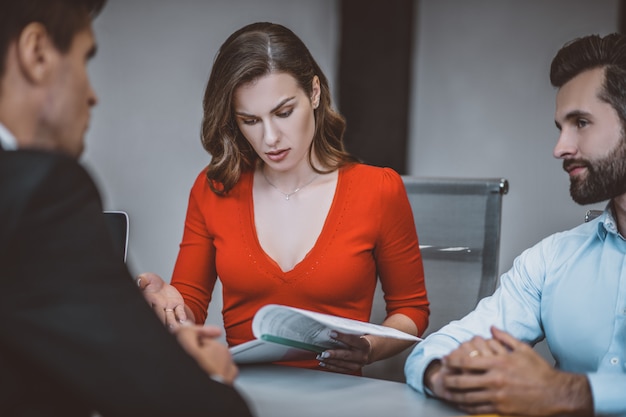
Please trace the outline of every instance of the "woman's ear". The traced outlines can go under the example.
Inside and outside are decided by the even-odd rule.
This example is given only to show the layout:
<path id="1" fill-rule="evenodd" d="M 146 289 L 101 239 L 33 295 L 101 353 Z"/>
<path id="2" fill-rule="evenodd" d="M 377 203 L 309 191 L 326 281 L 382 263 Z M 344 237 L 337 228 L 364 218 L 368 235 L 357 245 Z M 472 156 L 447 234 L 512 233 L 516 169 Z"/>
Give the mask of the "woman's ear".
<path id="1" fill-rule="evenodd" d="M 16 44 L 16 52 L 17 62 L 20 71 L 29 82 L 36 84 L 40 84 L 46 81 L 51 71 L 55 66 L 61 53 L 57 49 L 44 26 L 38 22 L 34 22 L 29 24 L 23 29 L 18 38 Z"/>
<path id="2" fill-rule="evenodd" d="M 318 76 L 314 76 L 312 81 L 311 96 L 311 102 L 314 109 L 317 109 L 319 105 L 321 96 L 321 91 L 320 82 Z"/>

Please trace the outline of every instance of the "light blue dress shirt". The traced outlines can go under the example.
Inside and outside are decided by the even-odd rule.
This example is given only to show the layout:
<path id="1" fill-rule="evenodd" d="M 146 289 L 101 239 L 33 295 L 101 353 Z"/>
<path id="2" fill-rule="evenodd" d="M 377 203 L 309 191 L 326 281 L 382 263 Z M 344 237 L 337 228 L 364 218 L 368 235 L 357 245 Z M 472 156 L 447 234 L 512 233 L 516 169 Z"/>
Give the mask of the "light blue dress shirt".
<path id="1" fill-rule="evenodd" d="M 591 387 L 596 415 L 626 416 L 626 241 L 618 232 L 611 210 L 607 208 L 602 215 L 569 231 L 553 234 L 524 252 L 515 260 L 512 268 L 501 277 L 500 285 L 493 295 L 482 300 L 473 312 L 460 320 L 452 322 L 417 345 L 405 363 L 406 383 L 423 393 L 423 374 L 426 367 L 432 360 L 442 357 L 475 335 L 491 338 L 490 326 L 495 326 L 508 332 L 518 339 L 533 344 L 545 338 L 558 368 L 564 371 L 586 374 Z"/>

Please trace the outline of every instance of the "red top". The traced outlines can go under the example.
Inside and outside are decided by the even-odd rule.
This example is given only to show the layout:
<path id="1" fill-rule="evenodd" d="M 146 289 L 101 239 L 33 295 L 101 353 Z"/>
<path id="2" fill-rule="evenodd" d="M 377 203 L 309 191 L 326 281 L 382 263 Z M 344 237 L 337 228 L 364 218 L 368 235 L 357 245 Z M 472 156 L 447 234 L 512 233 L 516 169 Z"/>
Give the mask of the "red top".
<path id="1" fill-rule="evenodd" d="M 412 212 L 401 177 L 393 169 L 356 164 L 340 169 L 334 198 L 321 233 L 312 249 L 292 270 L 285 272 L 262 250 L 256 235 L 252 194 L 253 172 L 243 173 L 240 180 L 227 196 L 219 196 L 210 190 L 204 170 L 199 174 L 191 191 L 183 238 L 171 282 L 180 292 L 199 323 L 204 323 L 215 280 L 219 276 L 223 286 L 223 316 L 227 342 L 231 346 L 254 339 L 251 328 L 252 318 L 258 309 L 269 303 L 281 304 L 369 322 L 376 282 L 379 275 L 385 295 L 387 314 L 401 313 L 411 318 L 422 335 L 428 323 L 429 307 L 425 286 L 423 268 Z"/>

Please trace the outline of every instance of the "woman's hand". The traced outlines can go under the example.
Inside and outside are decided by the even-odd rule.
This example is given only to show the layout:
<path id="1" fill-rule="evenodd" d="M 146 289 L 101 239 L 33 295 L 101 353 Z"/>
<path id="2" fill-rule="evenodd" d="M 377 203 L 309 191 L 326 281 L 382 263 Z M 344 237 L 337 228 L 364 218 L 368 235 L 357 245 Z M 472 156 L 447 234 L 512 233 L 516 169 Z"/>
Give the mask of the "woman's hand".
<path id="1" fill-rule="evenodd" d="M 361 336 L 344 334 L 335 331 L 332 337 L 346 345 L 346 348 L 330 349 L 325 351 L 318 355 L 317 359 L 320 360 L 320 366 L 326 369 L 338 372 L 354 374 L 360 372 L 363 366 L 394 355 L 414 344 L 416 342 L 370 335 Z M 390 316 L 381 324 L 409 334 L 418 335 L 418 330 L 413 321 L 408 316 L 398 313 Z"/>
<path id="2" fill-rule="evenodd" d="M 136 280 L 138 286 L 145 298 L 162 322 L 171 329 L 177 327 L 188 320 L 188 315 L 185 309 L 184 300 L 176 288 L 169 284 L 164 282 L 162 278 L 155 273 L 141 273 Z"/>
<path id="3" fill-rule="evenodd" d="M 372 350 L 372 346 L 367 336 L 350 335 L 336 332 L 330 334 L 334 339 L 346 345 L 346 348 L 330 349 L 320 353 L 317 357 L 320 362 L 320 366 L 328 370 L 336 372 L 354 374 L 360 372 L 363 366 L 369 363 Z"/>

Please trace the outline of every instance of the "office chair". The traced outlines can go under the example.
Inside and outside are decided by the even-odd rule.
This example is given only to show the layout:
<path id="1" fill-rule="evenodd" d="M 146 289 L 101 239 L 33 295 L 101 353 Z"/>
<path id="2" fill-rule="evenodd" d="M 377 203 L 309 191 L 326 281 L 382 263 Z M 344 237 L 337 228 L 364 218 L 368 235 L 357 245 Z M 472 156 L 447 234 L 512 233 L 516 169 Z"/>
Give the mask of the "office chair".
<path id="1" fill-rule="evenodd" d="M 474 309 L 479 300 L 493 292 L 497 286 L 500 239 L 502 198 L 508 191 L 508 181 L 503 179 L 433 178 L 402 176 L 412 209 L 421 251 L 431 312 L 428 328 L 424 336 L 432 333 L 451 321 L 462 317 Z M 404 382 L 403 366 L 411 348 L 393 357 L 367 366 L 362 370 L 365 376 Z M 384 299 L 379 283 L 375 295 L 371 321 L 380 324 L 386 315 Z"/>

